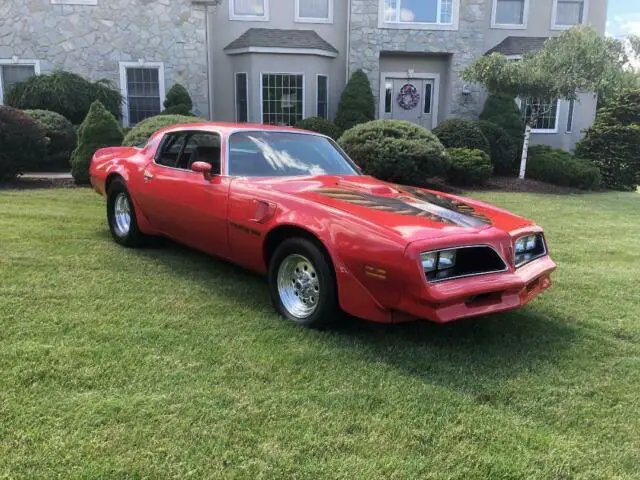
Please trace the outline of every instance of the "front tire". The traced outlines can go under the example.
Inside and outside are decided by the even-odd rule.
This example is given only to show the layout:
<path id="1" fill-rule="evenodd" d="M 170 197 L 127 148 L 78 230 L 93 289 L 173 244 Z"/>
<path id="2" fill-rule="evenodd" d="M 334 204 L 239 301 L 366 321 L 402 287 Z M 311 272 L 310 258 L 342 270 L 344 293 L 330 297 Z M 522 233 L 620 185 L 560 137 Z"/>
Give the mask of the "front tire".
<path id="1" fill-rule="evenodd" d="M 278 246 L 270 261 L 268 278 L 271 298 L 275 308 L 281 316 L 305 327 L 320 329 L 325 328 L 333 323 L 340 313 L 335 277 L 330 261 L 326 254 L 311 241 L 301 238 L 293 238 L 285 241 Z"/>
<path id="2" fill-rule="evenodd" d="M 123 179 L 117 178 L 109 186 L 107 194 L 107 218 L 111 234 L 114 240 L 121 245 L 128 247 L 137 247 L 144 244 L 145 237 L 139 229 L 137 222 L 134 206 Z"/>

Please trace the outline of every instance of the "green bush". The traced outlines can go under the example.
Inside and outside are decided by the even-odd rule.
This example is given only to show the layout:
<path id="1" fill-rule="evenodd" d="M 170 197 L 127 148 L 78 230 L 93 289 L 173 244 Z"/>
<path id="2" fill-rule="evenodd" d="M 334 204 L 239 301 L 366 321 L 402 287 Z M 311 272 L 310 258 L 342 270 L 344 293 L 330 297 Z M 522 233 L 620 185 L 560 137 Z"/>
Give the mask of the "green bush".
<path id="1" fill-rule="evenodd" d="M 608 107 L 599 111 L 595 121 L 590 128 L 586 130 L 585 136 L 578 144 L 576 150 L 577 155 L 590 161 L 600 169 L 605 187 L 618 190 L 629 191 L 634 191 L 640 183 L 640 90 L 622 92 L 608 103 Z"/>
<path id="2" fill-rule="evenodd" d="M 375 109 L 374 98 L 369 80 L 366 74 L 361 70 L 357 70 L 351 77 L 344 89 L 341 95 L 335 120 L 335 124 L 344 131 L 349 129 L 358 124 L 374 120 L 375 116 Z"/>
<path id="3" fill-rule="evenodd" d="M 444 177 L 446 173 L 447 161 L 446 151 L 437 137 L 427 130 L 409 122 L 393 120 L 377 120 L 358 125 L 345 132 L 338 141 L 341 146 L 348 154 L 362 169 L 365 174 L 374 176 L 382 180 L 400 183 L 422 185 L 427 178 L 437 176 Z"/>
<path id="4" fill-rule="evenodd" d="M 494 167 L 494 173 L 501 175 L 511 175 L 517 172 L 518 168 L 518 153 L 516 143 L 506 130 L 495 123 L 484 120 L 481 120 L 476 123 L 489 143 L 491 160 Z"/>
<path id="5" fill-rule="evenodd" d="M 486 183 L 492 175 L 494 170 L 491 160 L 488 154 L 481 150 L 476 149 L 456 148 L 451 148 L 447 150 L 449 157 L 449 166 L 447 174 L 449 182 L 460 185 L 482 185 Z"/>
<path id="6" fill-rule="evenodd" d="M 207 121 L 197 117 L 176 115 L 157 115 L 159 116 L 150 117 L 139 123 L 129 131 L 123 141 L 123 145 L 128 146 L 143 146 L 153 134 L 158 130 L 165 127 L 178 124 L 197 123 Z"/>
<path id="7" fill-rule="evenodd" d="M 489 121 L 500 126 L 506 130 L 515 142 L 517 150 L 521 150 L 522 146 L 525 128 L 519 108 L 512 97 L 501 94 L 490 94 L 486 101 L 479 119 Z"/>
<path id="8" fill-rule="evenodd" d="M 557 185 L 585 189 L 599 189 L 601 182 L 601 174 L 599 169 L 588 161 L 577 157 L 563 150 L 553 149 L 548 146 L 534 146 L 529 148 L 527 166 L 527 174 L 529 178 Z"/>
<path id="9" fill-rule="evenodd" d="M 296 127 L 302 129 L 316 132 L 327 136 L 335 140 L 339 138 L 342 132 L 340 128 L 331 121 L 321 117 L 313 117 L 311 118 L 304 119 L 297 123 Z"/>
<path id="10" fill-rule="evenodd" d="M 7 106 L 0 105 L 0 180 L 12 179 L 18 174 L 36 167 L 41 160 L 46 157 L 46 139 L 44 133 L 37 122 L 20 110 Z"/>
<path id="11" fill-rule="evenodd" d="M 63 71 L 59 71 L 49 74 L 32 76 L 24 82 L 19 83 L 12 87 L 5 95 L 5 103 L 19 109 L 49 110 L 60 114 L 74 124 L 80 124 L 86 116 L 93 102 L 99 100 L 116 118 L 120 116 L 122 97 L 118 89 L 110 82 L 106 80 L 91 82 L 78 75 Z"/>
<path id="12" fill-rule="evenodd" d="M 44 110 L 26 110 L 25 113 L 38 123 L 44 133 L 47 140 L 47 154 L 45 160 L 39 163 L 38 168 L 47 171 L 51 170 L 68 169 L 70 166 L 70 156 L 76 145 L 77 137 L 76 132 L 72 124 L 64 117 L 58 113 Z"/>
<path id="13" fill-rule="evenodd" d="M 115 117 L 109 112 L 105 108 L 99 101 L 95 101 L 91 106 L 89 111 L 78 131 L 78 145 L 72 154 L 71 159 L 72 174 L 74 179 L 77 184 L 85 184 L 89 183 L 89 171 L 91 159 L 97 150 L 101 148 L 120 145 L 123 138 L 121 129 Z"/>
<path id="14" fill-rule="evenodd" d="M 175 83 L 169 90 L 166 94 L 166 98 L 164 104 L 165 109 L 178 106 L 186 107 L 190 112 L 193 107 L 193 103 L 189 93 L 185 87 L 179 83 Z"/>
<path id="15" fill-rule="evenodd" d="M 453 118 L 443 122 L 436 127 L 433 132 L 440 140 L 446 148 L 459 148 L 476 149 L 481 150 L 487 153 L 491 152 L 489 143 L 476 122 L 462 118 Z"/>
<path id="16" fill-rule="evenodd" d="M 162 111 L 160 115 L 172 115 L 195 116 L 187 105 L 182 104 L 178 105 L 171 106 Z"/>

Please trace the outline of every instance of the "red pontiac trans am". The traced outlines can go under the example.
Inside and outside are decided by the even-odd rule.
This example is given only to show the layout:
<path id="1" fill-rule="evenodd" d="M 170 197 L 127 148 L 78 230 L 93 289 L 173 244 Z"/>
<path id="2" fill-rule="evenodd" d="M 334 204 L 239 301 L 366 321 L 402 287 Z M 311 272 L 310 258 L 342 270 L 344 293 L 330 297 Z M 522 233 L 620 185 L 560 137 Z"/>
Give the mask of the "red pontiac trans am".
<path id="1" fill-rule="evenodd" d="M 550 275 L 557 267 L 549 256 L 542 228 L 528 220 L 479 201 L 422 189 L 386 183 L 363 174 L 333 140 L 319 134 L 289 128 L 244 124 L 205 123 L 173 126 L 156 132 L 143 147 L 109 147 L 96 152 L 89 169 L 94 190 L 107 197 L 107 219 L 114 241 L 128 247 L 140 246 L 147 236 L 161 235 L 267 276 L 273 304 L 281 316 L 309 327 L 326 327 L 341 311 L 375 322 L 397 322 L 422 317 L 439 323 L 518 308 L 552 285 Z"/>

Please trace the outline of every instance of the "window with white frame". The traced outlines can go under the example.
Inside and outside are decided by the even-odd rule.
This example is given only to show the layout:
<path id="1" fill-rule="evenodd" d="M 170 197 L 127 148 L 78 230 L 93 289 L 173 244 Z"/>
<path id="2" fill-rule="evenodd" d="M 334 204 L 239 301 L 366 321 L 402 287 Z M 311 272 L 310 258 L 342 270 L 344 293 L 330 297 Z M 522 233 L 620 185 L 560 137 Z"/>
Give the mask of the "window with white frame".
<path id="1" fill-rule="evenodd" d="M 528 123 L 532 117 L 537 117 L 535 123 L 532 127 L 532 132 L 537 133 L 556 133 L 558 130 L 559 100 L 546 100 L 528 99 L 520 103 L 521 112 L 524 125 Z"/>
<path id="2" fill-rule="evenodd" d="M 229 16 L 231 20 L 262 21 L 269 21 L 269 0 L 229 0 Z"/>
<path id="3" fill-rule="evenodd" d="M 317 116 L 323 118 L 328 119 L 329 116 L 328 111 L 328 77 L 325 75 L 317 75 Z"/>
<path id="4" fill-rule="evenodd" d="M 553 27 L 569 27 L 584 23 L 586 9 L 588 0 L 554 0 L 553 23 Z"/>
<path id="5" fill-rule="evenodd" d="M 281 125 L 287 125 L 292 126 L 296 124 L 304 118 L 304 77 L 300 74 L 276 73 L 271 73 L 267 74 L 262 74 L 261 82 L 262 100 L 262 120 L 264 124 Z"/>
<path id="6" fill-rule="evenodd" d="M 149 117 L 157 115 L 162 111 L 162 103 L 165 96 L 164 85 L 164 69 L 161 63 L 148 64 L 142 63 L 123 63 L 120 64 L 121 68 L 121 83 L 122 91 L 125 101 L 124 121 L 126 125 L 134 125 Z"/>
<path id="7" fill-rule="evenodd" d="M 235 78 L 235 88 L 236 110 L 236 122 L 248 122 L 248 81 L 246 73 L 236 73 Z"/>
<path id="8" fill-rule="evenodd" d="M 324 23 L 329 23 L 333 21 L 333 4 L 334 0 L 295 0 L 295 17 L 297 22 Z"/>
<path id="9" fill-rule="evenodd" d="M 450 25 L 454 23 L 454 2 L 459 0 L 384 0 L 384 9 L 383 14 L 385 23 L 410 24 L 435 24 Z"/>
<path id="10" fill-rule="evenodd" d="M 3 104 L 4 95 L 8 90 L 18 83 L 20 83 L 35 75 L 39 74 L 39 66 L 36 61 L 30 62 L 19 61 L 19 63 L 12 60 L 0 60 L 0 104 Z"/>
<path id="11" fill-rule="evenodd" d="M 493 9 L 492 26 L 496 26 L 521 27 L 526 25 L 526 19 L 528 4 L 528 0 L 493 0 Z"/>

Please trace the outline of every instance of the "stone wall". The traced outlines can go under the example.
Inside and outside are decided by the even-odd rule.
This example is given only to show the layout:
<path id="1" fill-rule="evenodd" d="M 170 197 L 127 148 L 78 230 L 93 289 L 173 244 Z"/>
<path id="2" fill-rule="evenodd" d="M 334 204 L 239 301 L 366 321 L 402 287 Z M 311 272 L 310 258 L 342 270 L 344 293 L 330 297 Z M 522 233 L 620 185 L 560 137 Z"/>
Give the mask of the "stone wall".
<path id="1" fill-rule="evenodd" d="M 68 70 L 94 80 L 106 78 L 120 85 L 119 61 L 164 62 L 166 89 L 176 82 L 183 84 L 189 91 L 194 101 L 194 112 L 208 118 L 208 97 L 205 6 L 191 4 L 191 0 L 97 0 L 97 6 L 79 5 L 52 5 L 50 0 L 0 0 L 0 59 L 10 59 L 15 56 L 21 59 L 40 60 L 42 73 L 56 69 Z"/>
<path id="2" fill-rule="evenodd" d="M 352 0 L 351 19 L 349 69 L 351 73 L 361 68 L 368 74 L 376 101 L 376 110 L 378 106 L 380 79 L 379 62 L 380 52 L 398 52 L 422 54 L 442 53 L 451 55 L 449 78 L 449 84 L 440 88 L 448 88 L 448 97 L 446 117 L 461 116 L 473 118 L 478 116 L 482 103 L 482 96 L 477 87 L 471 87 L 475 90 L 469 96 L 462 93 L 464 83 L 458 75 L 477 58 L 483 54 L 484 36 L 486 31 L 485 16 L 491 14 L 491 0 L 461 0 L 458 29 L 454 31 L 438 30 L 379 28 L 378 23 L 379 0 Z"/>

